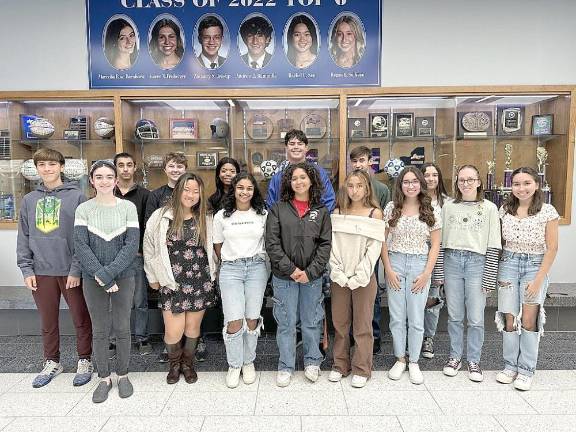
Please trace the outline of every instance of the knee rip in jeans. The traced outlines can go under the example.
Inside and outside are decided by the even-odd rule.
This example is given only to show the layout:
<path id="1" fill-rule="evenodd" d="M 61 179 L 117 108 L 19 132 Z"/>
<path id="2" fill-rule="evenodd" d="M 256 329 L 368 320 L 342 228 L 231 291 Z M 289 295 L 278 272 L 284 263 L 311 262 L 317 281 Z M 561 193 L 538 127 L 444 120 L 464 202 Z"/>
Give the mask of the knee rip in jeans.
<path id="1" fill-rule="evenodd" d="M 227 341 L 235 339 L 239 337 L 242 337 L 243 333 L 247 330 L 247 326 L 246 322 L 243 318 L 242 320 L 242 324 L 240 328 L 237 332 L 233 333 L 228 333 L 228 323 L 224 326 L 222 332 L 224 341 Z"/>
<path id="2" fill-rule="evenodd" d="M 546 313 L 544 308 L 543 305 L 539 305 L 539 309 L 537 315 L 536 321 L 536 325 L 534 330 L 525 329 L 523 325 L 521 329 L 521 330 L 526 331 L 537 332 L 540 338 L 544 333 L 544 326 L 546 322 Z"/>
<path id="3" fill-rule="evenodd" d="M 512 332 L 520 333 L 520 326 L 521 320 L 522 310 L 520 310 L 519 314 L 515 316 L 512 312 L 496 311 L 495 314 L 495 319 L 494 321 L 496 325 L 498 331 L 501 332 L 507 331 L 506 328 L 506 315 L 513 315 L 514 317 L 512 328 Z"/>
<path id="4" fill-rule="evenodd" d="M 504 281 L 498 280 L 498 282 L 497 284 L 499 289 L 508 289 L 512 288 L 512 283 L 509 281 Z"/>
<path id="5" fill-rule="evenodd" d="M 442 308 L 444 304 L 444 302 L 441 297 L 428 297 L 428 299 L 426 305 L 426 309 L 429 310 L 438 310 Z M 428 304 L 431 303 L 431 305 Z"/>
<path id="6" fill-rule="evenodd" d="M 248 326 L 246 329 L 246 333 L 252 335 L 260 336 L 261 331 L 265 330 L 264 329 L 263 317 L 261 316 L 257 318 L 256 317 L 257 323 L 256 328 L 252 331 Z"/>

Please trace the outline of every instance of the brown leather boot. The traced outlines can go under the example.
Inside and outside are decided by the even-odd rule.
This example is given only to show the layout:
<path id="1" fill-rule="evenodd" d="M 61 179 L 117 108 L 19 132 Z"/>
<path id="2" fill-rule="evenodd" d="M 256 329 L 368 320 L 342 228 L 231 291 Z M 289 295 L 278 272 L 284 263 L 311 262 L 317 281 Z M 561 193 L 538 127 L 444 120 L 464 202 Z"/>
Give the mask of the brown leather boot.
<path id="1" fill-rule="evenodd" d="M 194 363 L 196 347 L 198 342 L 198 338 L 191 338 L 185 337 L 184 346 L 182 356 L 181 369 L 184 376 L 186 382 L 189 384 L 195 383 L 197 380 L 197 374 L 194 368 Z"/>
<path id="2" fill-rule="evenodd" d="M 178 382 L 180 377 L 181 369 L 182 349 L 179 342 L 175 344 L 166 344 L 168 354 L 169 364 L 169 371 L 165 381 L 169 384 L 174 384 Z"/>

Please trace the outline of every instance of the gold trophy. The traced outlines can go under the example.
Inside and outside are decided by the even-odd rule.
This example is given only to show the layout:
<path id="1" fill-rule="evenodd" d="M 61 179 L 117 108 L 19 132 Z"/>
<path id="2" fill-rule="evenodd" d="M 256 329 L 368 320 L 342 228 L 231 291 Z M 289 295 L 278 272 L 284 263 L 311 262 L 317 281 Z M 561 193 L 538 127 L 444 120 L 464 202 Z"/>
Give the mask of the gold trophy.
<path id="1" fill-rule="evenodd" d="M 511 188 L 512 184 L 512 172 L 513 172 L 511 168 L 512 164 L 512 148 L 513 148 L 511 143 L 506 143 L 504 147 L 505 159 L 504 182 L 504 188 Z"/>

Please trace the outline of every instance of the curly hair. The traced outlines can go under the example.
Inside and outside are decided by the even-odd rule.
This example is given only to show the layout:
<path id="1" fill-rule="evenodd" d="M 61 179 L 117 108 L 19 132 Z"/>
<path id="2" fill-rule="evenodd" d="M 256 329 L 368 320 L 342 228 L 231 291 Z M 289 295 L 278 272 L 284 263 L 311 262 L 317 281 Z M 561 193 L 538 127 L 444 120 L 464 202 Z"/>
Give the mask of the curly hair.
<path id="1" fill-rule="evenodd" d="M 237 208 L 235 193 L 236 187 L 241 180 L 247 179 L 252 183 L 253 189 L 253 195 L 250 202 L 250 206 L 255 210 L 258 215 L 262 215 L 266 214 L 265 203 L 257 184 L 256 179 L 250 174 L 246 172 L 241 172 L 233 178 L 228 192 L 224 195 L 222 203 L 222 209 L 224 209 L 224 217 L 230 217 Z"/>
<path id="2" fill-rule="evenodd" d="M 309 205 L 311 209 L 322 204 L 321 199 L 324 189 L 319 173 L 315 166 L 307 162 L 302 162 L 290 165 L 284 170 L 281 181 L 281 201 L 291 202 L 296 196 L 291 184 L 293 174 L 296 169 L 302 169 L 307 175 L 311 183 L 309 191 Z"/>
<path id="3" fill-rule="evenodd" d="M 515 175 L 523 173 L 530 175 L 538 187 L 533 196 L 528 210 L 528 215 L 531 216 L 535 215 L 541 211 L 544 201 L 544 195 L 541 189 L 542 185 L 541 180 L 536 171 L 530 167 L 521 167 L 514 170 L 511 177 L 513 183 Z M 519 201 L 517 197 L 515 197 L 513 193 L 510 193 L 503 205 L 505 211 L 510 214 L 516 216 L 519 205 Z"/>
<path id="4" fill-rule="evenodd" d="M 441 170 L 438 165 L 432 162 L 425 162 L 420 168 L 421 172 L 425 175 L 427 167 L 431 167 L 435 169 L 438 175 L 438 184 L 435 191 L 437 199 L 438 205 L 443 208 L 445 198 L 448 197 L 448 194 L 445 187 Z"/>
<path id="5" fill-rule="evenodd" d="M 234 166 L 237 174 L 241 172 L 239 164 L 235 159 L 228 157 L 222 157 L 219 161 L 216 167 L 215 173 L 215 177 L 216 191 L 208 198 L 210 209 L 215 213 L 222 208 L 222 201 L 226 194 L 225 186 L 220 177 L 220 172 L 222 168 L 225 164 L 230 164 Z"/>
<path id="6" fill-rule="evenodd" d="M 420 191 L 418 195 L 419 207 L 419 220 L 423 222 L 430 227 L 434 226 L 435 222 L 434 210 L 431 204 L 431 199 L 427 192 L 427 185 L 421 171 L 413 166 L 408 166 L 401 171 L 394 184 L 393 197 L 394 209 L 393 207 L 391 218 L 388 222 L 389 227 L 395 227 L 400 219 L 405 200 L 405 196 L 402 190 L 402 185 L 403 179 L 407 173 L 412 172 L 420 183 Z"/>

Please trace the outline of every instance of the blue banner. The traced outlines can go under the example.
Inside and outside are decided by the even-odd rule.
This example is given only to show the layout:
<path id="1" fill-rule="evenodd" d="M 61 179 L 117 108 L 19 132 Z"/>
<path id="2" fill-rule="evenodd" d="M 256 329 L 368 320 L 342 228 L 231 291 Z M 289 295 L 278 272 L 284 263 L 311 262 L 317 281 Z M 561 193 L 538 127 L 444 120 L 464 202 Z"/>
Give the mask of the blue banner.
<path id="1" fill-rule="evenodd" d="M 381 30 L 381 0 L 87 0 L 89 71 L 91 88 L 136 88 L 159 87 L 197 88 L 288 87 L 306 87 L 310 86 L 335 87 L 380 85 Z"/>

